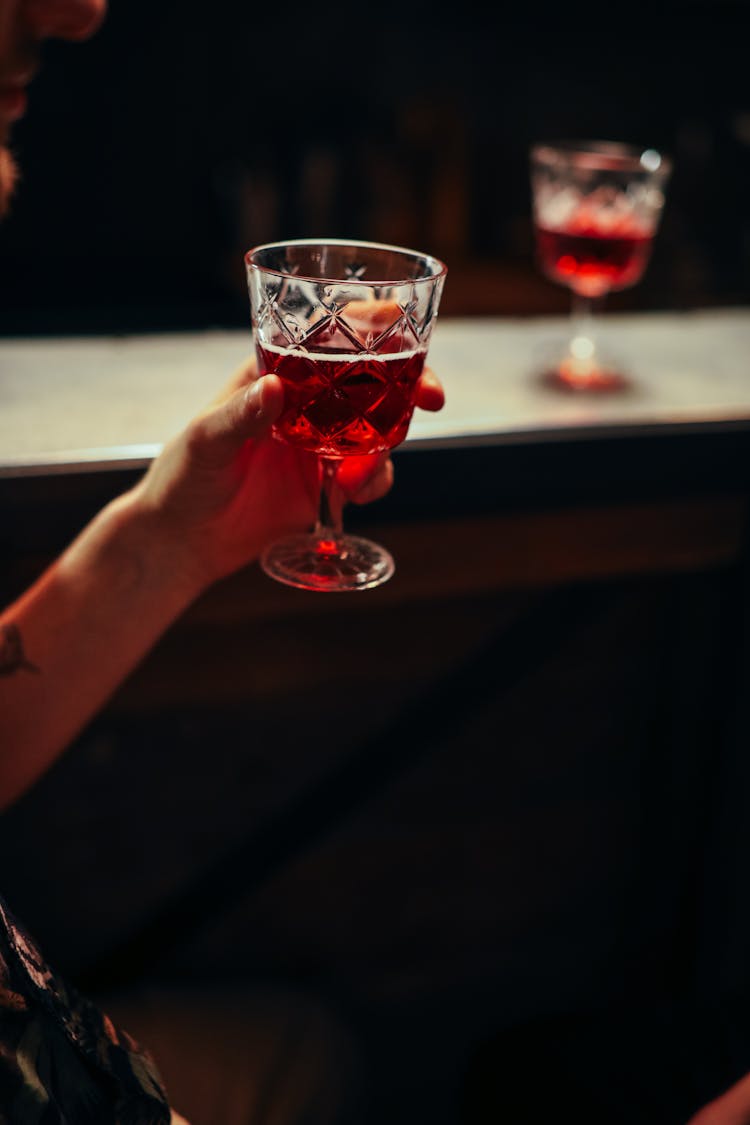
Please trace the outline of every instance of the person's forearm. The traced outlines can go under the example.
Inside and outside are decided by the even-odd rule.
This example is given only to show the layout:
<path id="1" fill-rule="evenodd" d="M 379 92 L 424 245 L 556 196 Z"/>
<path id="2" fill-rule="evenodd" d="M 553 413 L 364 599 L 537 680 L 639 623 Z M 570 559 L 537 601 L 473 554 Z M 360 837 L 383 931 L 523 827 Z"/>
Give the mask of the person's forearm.
<path id="1" fill-rule="evenodd" d="M 117 499 L 102 511 L 61 556 L 19 600 L 0 615 L 0 807 L 7 806 L 38 779 L 80 731 L 176 617 L 201 591 L 194 577 L 180 567 L 180 550 L 154 525 L 158 517 L 142 504 L 137 490 Z"/>

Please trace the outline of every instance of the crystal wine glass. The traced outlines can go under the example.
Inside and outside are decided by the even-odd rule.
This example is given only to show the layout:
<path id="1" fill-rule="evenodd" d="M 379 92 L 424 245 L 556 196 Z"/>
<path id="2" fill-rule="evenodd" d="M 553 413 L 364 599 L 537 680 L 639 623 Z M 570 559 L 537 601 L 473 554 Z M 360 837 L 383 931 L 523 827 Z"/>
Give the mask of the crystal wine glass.
<path id="1" fill-rule="evenodd" d="M 616 389 L 626 383 L 625 375 L 598 353 L 593 332 L 593 304 L 613 291 L 628 288 L 640 281 L 648 263 L 664 203 L 664 192 L 671 170 L 671 160 L 653 148 L 645 149 L 617 142 L 572 141 L 532 146 L 530 157 L 533 219 L 538 265 L 548 278 L 570 289 L 573 295 L 572 326 L 568 348 L 550 374 L 553 381 L 569 389 L 602 390 Z"/>
<path id="2" fill-rule="evenodd" d="M 391 553 L 372 541 L 343 533 L 339 508 L 332 496 L 338 465 L 345 457 L 375 454 L 392 449 L 405 439 L 415 404 L 417 382 L 422 372 L 447 270 L 444 264 L 432 256 L 397 246 L 335 239 L 299 239 L 256 246 L 245 255 L 255 346 L 260 373 L 275 372 L 283 383 L 285 404 L 272 432 L 276 438 L 317 454 L 320 461 L 320 503 L 316 526 L 307 534 L 299 534 L 271 543 L 261 556 L 261 566 L 269 576 L 288 585 L 315 591 L 364 590 L 385 582 L 395 570 Z"/>

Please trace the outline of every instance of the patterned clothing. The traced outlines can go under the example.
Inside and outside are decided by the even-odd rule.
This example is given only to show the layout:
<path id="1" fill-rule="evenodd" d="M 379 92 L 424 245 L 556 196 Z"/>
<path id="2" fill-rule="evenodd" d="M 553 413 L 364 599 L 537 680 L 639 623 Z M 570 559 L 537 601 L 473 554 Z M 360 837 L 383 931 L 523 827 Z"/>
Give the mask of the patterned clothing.
<path id="1" fill-rule="evenodd" d="M 0 1125 L 169 1125 L 170 1113 L 165 1090 L 152 1060 L 127 1033 L 117 1029 L 106 1015 L 52 972 L 34 943 L 0 898 Z"/>

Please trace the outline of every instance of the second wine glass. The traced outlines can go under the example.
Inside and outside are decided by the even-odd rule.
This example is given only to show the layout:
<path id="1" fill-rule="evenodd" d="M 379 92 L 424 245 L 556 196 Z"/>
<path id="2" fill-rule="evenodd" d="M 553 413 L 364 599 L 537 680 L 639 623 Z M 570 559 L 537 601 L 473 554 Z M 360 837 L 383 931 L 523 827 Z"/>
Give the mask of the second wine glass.
<path id="1" fill-rule="evenodd" d="M 639 282 L 646 268 L 663 209 L 665 187 L 671 171 L 671 160 L 655 149 L 601 141 L 574 141 L 533 145 L 530 156 L 533 220 L 538 266 L 547 277 L 573 291 L 572 325 L 567 352 L 555 363 L 548 377 L 570 389 L 599 390 L 615 389 L 627 382 L 623 373 L 600 353 L 594 337 L 593 304 L 613 291 L 625 289 Z"/>
<path id="2" fill-rule="evenodd" d="M 319 455 L 320 463 L 320 506 L 316 525 L 309 534 L 294 535 L 268 545 L 260 560 L 267 575 L 285 584 L 315 591 L 365 590 L 383 583 L 394 573 L 394 559 L 384 547 L 366 538 L 344 534 L 334 489 L 338 467 L 343 458 L 388 452 L 406 438 L 447 271 L 444 263 L 429 255 L 395 246 L 333 239 L 300 239 L 261 245 L 245 254 L 256 352 L 260 373 L 276 372 L 284 387 L 285 406 L 273 429 L 274 437 Z"/>

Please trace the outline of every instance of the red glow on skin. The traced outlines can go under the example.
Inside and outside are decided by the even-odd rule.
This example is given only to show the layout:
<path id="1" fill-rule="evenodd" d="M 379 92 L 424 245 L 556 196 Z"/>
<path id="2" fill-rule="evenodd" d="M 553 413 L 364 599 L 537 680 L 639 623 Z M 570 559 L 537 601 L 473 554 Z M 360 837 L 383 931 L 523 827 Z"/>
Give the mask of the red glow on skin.
<path id="1" fill-rule="evenodd" d="M 27 97 L 24 89 L 19 86 L 0 87 L 0 116 L 6 123 L 12 123 L 23 117 L 27 107 Z"/>

